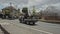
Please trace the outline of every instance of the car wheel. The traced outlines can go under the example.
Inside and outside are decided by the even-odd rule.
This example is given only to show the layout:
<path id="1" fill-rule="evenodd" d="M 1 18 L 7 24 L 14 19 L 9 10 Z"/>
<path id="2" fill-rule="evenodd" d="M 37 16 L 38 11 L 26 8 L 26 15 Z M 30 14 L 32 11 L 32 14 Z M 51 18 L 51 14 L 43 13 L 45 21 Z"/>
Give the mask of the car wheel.
<path id="1" fill-rule="evenodd" d="M 35 25 L 35 23 L 34 21 L 32 25 Z"/>
<path id="2" fill-rule="evenodd" d="M 23 23 L 22 19 L 21 21 L 20 19 L 20 23 Z"/>
<path id="3" fill-rule="evenodd" d="M 31 24 L 29 23 L 31 22 L 26 22 L 27 25 Z"/>

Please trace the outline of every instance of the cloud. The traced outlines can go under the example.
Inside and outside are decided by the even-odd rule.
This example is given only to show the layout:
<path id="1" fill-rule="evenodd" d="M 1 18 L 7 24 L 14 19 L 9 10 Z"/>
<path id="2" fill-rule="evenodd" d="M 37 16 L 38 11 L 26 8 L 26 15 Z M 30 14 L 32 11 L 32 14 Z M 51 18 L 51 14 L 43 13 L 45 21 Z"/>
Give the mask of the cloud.
<path id="1" fill-rule="evenodd" d="M 18 8 L 22 8 L 22 7 L 26 6 L 30 7 L 35 6 L 38 8 L 42 8 L 42 9 L 48 6 L 49 5 L 60 6 L 60 0 L 0 0 L 0 4 L 4 6 L 4 7 L 9 6 L 10 1 L 11 2 L 16 6 L 16 4 Z"/>
<path id="2" fill-rule="evenodd" d="M 0 3 L 9 3 L 10 2 L 19 4 L 24 3 L 24 4 L 28 3 L 28 0 L 0 0 Z"/>
<path id="3" fill-rule="evenodd" d="M 42 6 L 44 8 L 45 8 L 49 6 L 53 6 L 59 9 L 60 7 L 60 3 L 55 3 L 57 4 L 50 4 Z"/>
<path id="4" fill-rule="evenodd" d="M 30 6 L 35 5 L 36 5 L 42 2 L 42 0 L 29 0 L 28 3 L 28 5 L 32 5 Z"/>

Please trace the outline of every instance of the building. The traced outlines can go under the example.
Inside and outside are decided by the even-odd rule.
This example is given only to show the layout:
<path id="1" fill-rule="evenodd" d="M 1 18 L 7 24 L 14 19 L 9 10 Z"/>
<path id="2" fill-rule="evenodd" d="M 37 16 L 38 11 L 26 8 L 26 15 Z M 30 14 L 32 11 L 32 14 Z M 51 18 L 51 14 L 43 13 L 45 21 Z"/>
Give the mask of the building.
<path id="1" fill-rule="evenodd" d="M 16 9 L 16 8 L 12 6 L 9 6 L 2 9 L 3 16 L 4 15 L 9 14 L 12 18 L 14 16 L 15 17 L 19 17 L 20 11 L 20 9 Z"/>

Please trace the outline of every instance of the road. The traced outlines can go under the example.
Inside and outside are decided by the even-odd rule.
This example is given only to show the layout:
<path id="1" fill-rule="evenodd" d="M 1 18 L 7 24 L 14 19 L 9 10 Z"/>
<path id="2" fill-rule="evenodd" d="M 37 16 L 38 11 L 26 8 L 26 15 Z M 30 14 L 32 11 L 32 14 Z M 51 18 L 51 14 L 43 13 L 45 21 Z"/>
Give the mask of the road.
<path id="1" fill-rule="evenodd" d="M 7 30 L 12 34 L 18 34 L 16 33 L 21 34 L 60 34 L 60 24 L 55 24 L 42 22 L 40 21 L 37 22 L 36 25 L 28 25 L 20 23 L 19 24 L 19 20 L 18 19 L 14 20 L 7 20 L 3 19 L 5 20 L 0 20 L 0 24 Z M 3 25 L 3 23 L 4 23 L 4 24 Z"/>

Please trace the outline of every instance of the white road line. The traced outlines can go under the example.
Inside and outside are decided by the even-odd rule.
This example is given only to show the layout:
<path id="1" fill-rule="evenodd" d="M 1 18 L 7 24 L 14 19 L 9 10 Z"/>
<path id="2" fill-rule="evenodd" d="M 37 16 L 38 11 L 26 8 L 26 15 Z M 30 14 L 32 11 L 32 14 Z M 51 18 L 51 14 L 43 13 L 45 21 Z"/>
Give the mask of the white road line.
<path id="1" fill-rule="evenodd" d="M 47 34 L 54 34 L 50 32 L 44 31 L 43 30 L 39 30 L 34 28 L 26 27 L 26 26 L 22 26 L 22 27 L 28 28 L 29 29 L 35 30 L 40 32 L 42 32 Z M 16 25 L 17 24 L 11 23 L 11 24 L 14 24 L 14 25 L 19 26 L 19 25 Z M 21 25 L 20 26 L 21 26 Z"/>
<path id="2" fill-rule="evenodd" d="M 23 27 L 34 30 L 41 32 L 43 32 L 49 34 L 54 34 L 46 31 L 40 30 L 33 28 L 28 27 L 24 26 L 21 27 Z"/>

